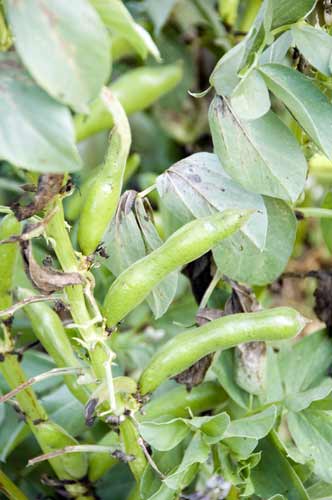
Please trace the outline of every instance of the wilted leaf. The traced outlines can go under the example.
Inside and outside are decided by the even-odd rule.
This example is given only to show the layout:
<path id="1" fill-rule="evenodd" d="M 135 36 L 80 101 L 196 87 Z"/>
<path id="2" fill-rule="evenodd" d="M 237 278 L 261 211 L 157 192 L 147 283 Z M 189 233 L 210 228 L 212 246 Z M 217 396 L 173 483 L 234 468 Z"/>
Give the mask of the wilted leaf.
<path id="1" fill-rule="evenodd" d="M 108 35 L 97 13 L 86 0 L 77 0 L 70 2 L 59 0 L 52 2 L 45 0 L 26 0 L 20 3 L 13 0 L 6 0 L 5 4 L 9 22 L 15 38 L 15 46 L 26 67 L 40 86 L 56 99 L 71 106 L 77 112 L 87 112 L 89 102 L 98 96 L 110 73 L 110 43 Z M 80 19 L 79 23 L 77 16 L 78 11 Z"/>
<path id="2" fill-rule="evenodd" d="M 43 172 L 72 172 L 78 170 L 81 166 L 81 161 L 75 146 L 73 126 L 69 110 L 64 106 L 58 103 L 49 96 L 33 82 L 17 58 L 14 53 L 0 54 L 0 112 L 1 116 L 0 135 L 0 158 L 29 170 Z M 17 130 L 20 130 L 20 142 L 17 141 Z"/>
<path id="3" fill-rule="evenodd" d="M 276 114 L 271 111 L 256 120 L 246 121 L 239 118 L 226 98 L 215 97 L 210 106 L 209 119 L 213 141 L 214 149 L 227 173 L 247 190 L 253 192 L 283 199 L 287 201 L 295 201 L 304 189 L 307 167 L 305 159 L 293 135 Z M 266 65 L 265 68 L 277 65 Z"/>
<path id="4" fill-rule="evenodd" d="M 57 290 L 61 290 L 67 286 L 72 285 L 79 285 L 83 283 L 83 277 L 77 272 L 61 272 L 46 266 L 40 266 L 33 257 L 31 240 L 27 241 L 21 241 L 21 248 L 23 260 L 27 273 L 33 284 L 40 290 L 47 293 L 51 293 Z"/>
<path id="5" fill-rule="evenodd" d="M 28 218 L 45 208 L 55 195 L 59 193 L 62 187 L 64 178 L 64 174 L 44 174 L 39 177 L 37 190 L 33 200 L 30 204 L 26 206 L 22 206 L 17 204 L 12 207 L 18 220 L 23 220 Z"/>

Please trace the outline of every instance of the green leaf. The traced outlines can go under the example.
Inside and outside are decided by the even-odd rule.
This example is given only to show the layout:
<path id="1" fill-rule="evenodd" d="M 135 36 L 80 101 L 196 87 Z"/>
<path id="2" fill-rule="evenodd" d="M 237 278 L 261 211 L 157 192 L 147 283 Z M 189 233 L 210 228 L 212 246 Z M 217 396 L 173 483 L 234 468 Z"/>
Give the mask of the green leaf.
<path id="1" fill-rule="evenodd" d="M 293 43 L 293 37 L 291 31 L 287 31 L 278 38 L 264 51 L 259 58 L 259 64 L 261 65 L 271 63 L 278 63 L 287 65 L 286 62 L 286 56 L 289 49 Z"/>
<path id="2" fill-rule="evenodd" d="M 56 99 L 72 107 L 77 112 L 88 112 L 88 105 L 90 101 L 98 97 L 102 86 L 110 75 L 110 43 L 108 35 L 98 15 L 87 0 L 77 0 L 70 2 L 63 0 L 52 2 L 45 0 L 27 0 L 18 3 L 14 0 L 6 0 L 5 4 L 10 25 L 15 38 L 15 46 L 26 67 L 40 86 Z"/>
<path id="3" fill-rule="evenodd" d="M 312 461 L 315 474 L 324 481 L 331 483 L 332 479 L 331 457 L 332 453 L 332 415 L 319 410 L 312 410 L 308 409 L 298 413 L 290 412 L 287 417 L 288 427 L 293 440 L 301 453 L 305 456 L 308 461 Z"/>
<path id="4" fill-rule="evenodd" d="M 289 0 L 273 0 L 273 13 L 272 28 L 274 28 L 285 25 L 293 23 L 303 18 L 310 13 L 313 9 L 315 5 L 317 0 L 293 0 L 290 3 Z"/>
<path id="5" fill-rule="evenodd" d="M 245 49 L 243 58 L 241 62 L 241 67 L 249 65 L 249 66 L 254 62 L 257 55 L 264 49 L 269 37 L 273 13 L 273 4 L 272 0 L 263 0 L 263 2 L 256 18 L 252 26 L 245 39 Z"/>
<path id="6" fill-rule="evenodd" d="M 230 96 L 240 81 L 238 74 L 245 50 L 245 43 L 241 42 L 233 47 L 223 55 L 221 59 L 219 60 L 210 77 L 210 83 L 215 89 L 218 95 Z"/>
<path id="7" fill-rule="evenodd" d="M 296 220 L 293 212 L 285 202 L 276 199 L 265 197 L 264 199 L 268 217 L 268 227 L 265 245 L 262 251 L 258 249 L 239 232 L 230 239 L 225 240 L 213 250 L 213 255 L 218 267 L 228 276 L 236 280 L 245 282 L 252 285 L 263 285 L 273 282 L 284 270 L 291 255 L 295 239 L 296 229 Z"/>
<path id="8" fill-rule="evenodd" d="M 220 357 L 212 364 L 212 369 L 221 385 L 233 401 L 242 408 L 247 410 L 249 406 L 249 394 L 238 386 L 235 380 L 234 373 L 234 349 L 228 349 L 221 352 Z"/>
<path id="9" fill-rule="evenodd" d="M 174 448 L 188 435 L 190 431 L 184 419 L 177 418 L 168 421 L 152 422 L 143 422 L 139 424 L 139 431 L 143 438 L 153 447 L 158 450 L 163 451 L 170 450 Z"/>
<path id="10" fill-rule="evenodd" d="M 307 167 L 305 159 L 293 135 L 272 110 L 257 120 L 247 121 L 241 119 L 235 112 L 227 99 L 215 97 L 210 106 L 209 119 L 215 152 L 228 174 L 248 191 L 259 193 L 289 201 L 295 201 L 304 189 Z"/>
<path id="11" fill-rule="evenodd" d="M 208 444 L 214 444 L 220 441 L 224 435 L 230 423 L 230 419 L 227 413 L 224 412 L 219 414 L 212 416 L 195 417 L 187 421 L 188 426 L 193 427 L 195 430 L 199 429 L 204 435 L 205 442 Z"/>
<path id="12" fill-rule="evenodd" d="M 163 0 L 163 2 L 155 2 L 155 0 L 146 0 L 145 5 L 145 9 L 153 23 L 155 33 L 158 35 L 163 27 L 167 21 L 177 0 Z"/>
<path id="13" fill-rule="evenodd" d="M 162 483 L 161 478 L 149 464 L 143 474 L 140 484 L 140 494 L 143 500 L 159 500 L 160 497 L 163 500 L 173 500 L 175 494 L 174 490 L 170 490 L 165 483 Z M 184 452 L 184 445 L 180 445 L 175 448 L 166 452 L 162 452 L 155 450 L 153 450 L 152 458 L 163 475 L 166 476 L 176 470 L 177 467 L 181 462 Z"/>
<path id="14" fill-rule="evenodd" d="M 150 52 L 155 58 L 159 60 L 160 56 L 158 48 L 155 44 L 150 35 L 141 25 L 136 23 L 130 13 L 123 4 L 121 0 L 90 0 L 90 2 L 94 7 L 109 30 L 113 33 L 128 41 L 134 50 L 144 59 L 145 59 Z"/>
<path id="15" fill-rule="evenodd" d="M 332 344 L 325 331 L 316 332 L 303 338 L 293 346 L 283 350 L 278 354 L 280 371 L 282 377 L 286 395 L 296 394 L 317 386 L 323 381 L 327 379 L 327 370 L 331 363 L 332 353 Z M 299 361 L 301 364 L 301 370 L 299 370 Z"/>
<path id="16" fill-rule="evenodd" d="M 332 484 L 329 484 L 322 481 L 320 481 L 307 488 L 308 494 L 311 500 L 330 500 L 332 497 Z"/>
<path id="17" fill-rule="evenodd" d="M 255 490 L 255 494 L 263 498 L 268 498 L 275 495 L 284 495 L 287 500 L 310 500 L 301 481 L 287 459 L 282 445 L 276 434 L 273 431 L 269 436 L 260 441 L 257 449 L 262 452 L 262 457 L 259 463 L 251 472 L 251 477 Z"/>
<path id="18" fill-rule="evenodd" d="M 268 90 L 263 78 L 256 70 L 253 70 L 242 80 L 234 90 L 231 97 L 231 105 L 234 111 L 239 117 L 240 119 L 247 120 L 254 120 L 259 118 L 269 111 L 271 104 Z"/>
<path id="19" fill-rule="evenodd" d="M 321 219 L 320 223 L 323 236 L 326 245 L 330 253 L 332 253 L 332 219 Z M 328 209 L 332 209 L 332 192 L 328 192 L 323 199 L 322 208 Z"/>
<path id="20" fill-rule="evenodd" d="M 244 437 L 257 439 L 261 439 L 267 435 L 271 430 L 274 425 L 276 419 L 277 413 L 275 406 L 272 406 L 259 413 L 255 413 L 254 415 L 231 421 L 225 433 L 225 437 Z"/>
<path id="21" fill-rule="evenodd" d="M 299 26 L 292 27 L 292 33 L 295 45 L 296 45 L 302 55 L 307 59 L 309 63 L 322 73 L 327 76 L 331 75 L 330 63 L 332 54 L 332 37 L 327 32 L 320 28 L 307 25 L 303 25 Z"/>
<path id="22" fill-rule="evenodd" d="M 222 211 L 228 208 L 253 208 L 257 210 L 248 223 L 242 228 L 243 240 L 248 241 L 260 251 L 264 248 L 267 226 L 267 216 L 265 206 L 261 196 L 246 191 L 228 176 L 216 156 L 210 153 L 197 153 L 177 162 L 158 178 L 156 183 L 159 194 L 169 210 L 183 222 L 188 222 L 194 217 L 198 218 L 209 215 L 215 211 Z"/>
<path id="23" fill-rule="evenodd" d="M 186 450 L 182 460 L 179 466 L 174 473 L 168 476 L 163 482 L 170 488 L 176 490 L 180 488 L 183 480 L 183 474 L 187 472 L 190 467 L 198 463 L 203 463 L 207 461 L 210 450 L 210 447 L 206 444 L 201 433 L 197 432 L 193 437 L 189 445 Z"/>
<path id="24" fill-rule="evenodd" d="M 13 164 L 29 170 L 41 172 L 72 172 L 81 168 L 81 161 L 75 145 L 74 131 L 70 114 L 68 109 L 51 98 L 32 81 L 13 53 L 0 54 L 0 87 L 1 97 L 0 111 L 1 115 L 0 134 L 0 158 L 8 161 Z"/>
<path id="25" fill-rule="evenodd" d="M 269 88 L 286 106 L 301 126 L 321 150 L 330 158 L 332 157 L 332 107 L 327 98 L 307 77 L 291 68 L 276 64 L 268 64 L 259 68 L 264 77 Z"/>
<path id="26" fill-rule="evenodd" d="M 285 399 L 285 405 L 290 411 L 298 412 L 304 409 L 309 407 L 313 401 L 318 401 L 323 399 L 327 397 L 332 391 L 332 380 L 326 377 L 318 386 L 299 393 L 300 394 L 295 394 Z"/>
<path id="27" fill-rule="evenodd" d="M 110 231 L 106 234 L 105 241 L 105 245 L 110 257 L 103 263 L 116 277 L 130 265 L 160 246 L 162 241 L 155 227 L 151 218 L 151 213 L 147 211 L 144 203 L 140 198 L 130 199 L 130 194 L 125 193 L 119 205 L 118 212 L 112 223 Z M 174 272 L 169 275 L 158 285 L 153 289 L 147 299 L 149 306 L 153 312 L 155 318 L 159 318 L 166 312 L 174 297 L 177 289 L 178 273 Z M 131 209 L 133 204 L 135 212 Z"/>

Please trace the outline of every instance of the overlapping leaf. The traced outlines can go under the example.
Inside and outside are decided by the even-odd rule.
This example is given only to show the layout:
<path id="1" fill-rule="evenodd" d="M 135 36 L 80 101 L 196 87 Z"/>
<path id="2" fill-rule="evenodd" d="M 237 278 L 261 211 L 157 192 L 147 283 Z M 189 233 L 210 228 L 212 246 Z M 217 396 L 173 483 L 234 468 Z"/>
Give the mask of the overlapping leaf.
<path id="1" fill-rule="evenodd" d="M 70 114 L 67 108 L 50 97 L 32 81 L 17 58 L 13 53 L 0 54 L 0 91 L 1 95 L 0 104 L 1 123 L 0 128 L 0 158 L 29 170 L 41 172 L 72 172 L 81 168 L 81 161 L 75 145 L 74 131 Z"/>
<path id="2" fill-rule="evenodd" d="M 296 46 L 309 63 L 322 73 L 327 76 L 331 75 L 332 42 L 332 36 L 322 29 L 308 25 L 304 25 L 292 27 L 292 35 Z"/>
<path id="3" fill-rule="evenodd" d="M 236 280 L 245 282 L 252 285 L 264 285 L 274 281 L 284 271 L 293 249 L 296 231 L 296 220 L 293 212 L 285 202 L 264 196 L 264 201 L 267 212 L 268 224 L 265 245 L 262 251 L 250 241 L 244 237 L 243 233 L 239 232 L 231 238 L 225 240 L 216 247 L 213 252 L 216 263 L 222 272 Z"/>
<path id="4" fill-rule="evenodd" d="M 216 96 L 210 107 L 209 118 L 215 151 L 227 172 L 246 189 L 250 191 L 286 200 L 295 201 L 303 190 L 305 181 L 307 168 L 305 159 L 294 137 L 276 114 L 271 111 L 259 119 L 250 121 L 241 120 L 232 108 L 228 100 Z M 272 66 L 268 65 L 263 68 Z"/>
<path id="5" fill-rule="evenodd" d="M 121 0 L 90 0 L 90 2 L 96 9 L 105 25 L 109 28 L 111 32 L 127 40 L 132 47 L 142 58 L 146 58 L 149 52 L 157 59 L 160 59 L 159 51 L 150 35 L 142 26 L 135 22 L 133 18 Z"/>
<path id="6" fill-rule="evenodd" d="M 160 246 L 162 241 L 145 206 L 141 199 L 137 199 L 135 203 L 135 213 L 132 209 L 132 201 L 126 206 L 127 194 L 125 193 L 119 205 L 118 213 L 113 222 L 110 230 L 105 238 L 107 251 L 110 256 L 104 263 L 112 272 L 116 276 L 132 264 Z M 148 297 L 147 301 L 156 318 L 161 317 L 168 308 L 173 299 L 176 292 L 178 272 L 173 272 L 166 277 L 163 281 L 154 288 Z"/>
<path id="7" fill-rule="evenodd" d="M 264 249 L 267 227 L 267 219 L 265 207 L 262 197 L 246 191 L 229 177 L 215 155 L 208 153 L 198 153 L 178 162 L 157 178 L 157 187 L 159 194 L 166 205 L 174 215 L 185 223 L 195 217 L 199 218 L 208 215 L 216 211 L 222 211 L 228 208 L 253 208 L 258 210 L 242 230 L 244 240 L 249 241 L 259 250 Z"/>
<path id="8" fill-rule="evenodd" d="M 77 112 L 88 112 L 88 103 L 99 95 L 102 86 L 106 81 L 110 72 L 110 42 L 107 32 L 95 10 L 87 0 L 76 0 L 72 2 L 64 0 L 58 0 L 52 3 L 45 0 L 26 0 L 20 3 L 13 0 L 6 0 L 5 4 L 11 28 L 15 37 L 15 46 L 26 67 L 40 86 L 56 99 L 71 106 Z M 77 17 L 79 11 L 79 22 Z"/>
<path id="9" fill-rule="evenodd" d="M 332 106 L 325 95 L 306 77 L 302 74 L 290 68 L 277 64 L 268 64 L 259 68 L 269 88 L 286 106 L 301 126 L 326 156 L 332 158 Z M 286 151 L 284 146 L 283 151 Z"/>
<path id="10" fill-rule="evenodd" d="M 311 12 L 315 5 L 317 0 L 292 0 L 290 3 L 289 0 L 273 0 L 273 13 L 272 28 L 294 23 L 307 15 Z"/>

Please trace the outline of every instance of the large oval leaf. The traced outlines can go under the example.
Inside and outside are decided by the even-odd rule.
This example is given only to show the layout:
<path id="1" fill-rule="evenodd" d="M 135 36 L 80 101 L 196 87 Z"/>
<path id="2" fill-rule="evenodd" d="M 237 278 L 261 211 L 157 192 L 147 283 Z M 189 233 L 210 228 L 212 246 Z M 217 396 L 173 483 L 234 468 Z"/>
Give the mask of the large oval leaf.
<path id="1" fill-rule="evenodd" d="M 33 82 L 13 53 L 0 54 L 0 90 L 1 94 L 0 105 L 1 122 L 0 127 L 0 158 L 5 159 L 15 165 L 31 170 L 41 172 L 70 172 L 80 169 L 81 161 L 75 145 L 73 126 L 69 110 L 49 96 Z"/>
<path id="2" fill-rule="evenodd" d="M 273 12 L 272 29 L 283 25 L 295 23 L 295 22 L 304 17 L 311 12 L 315 5 L 317 0 L 292 0 L 291 2 L 288 0 L 273 0 Z"/>
<path id="3" fill-rule="evenodd" d="M 284 103 L 301 126 L 321 150 L 330 158 L 332 158 L 332 106 L 325 95 L 306 77 L 302 74 L 290 68 L 277 64 L 270 64 L 259 67 L 270 90 Z"/>
<path id="4" fill-rule="evenodd" d="M 106 81 L 110 72 L 110 42 L 108 34 L 97 13 L 87 0 L 77 0 L 73 1 L 61 0 L 50 2 L 46 0 L 26 0 L 19 2 L 12 0 L 6 0 L 6 9 L 11 28 L 15 37 L 15 46 L 25 65 L 40 86 L 56 99 L 71 106 L 77 112 L 88 112 L 88 103 L 99 95 L 102 86 Z"/>
<path id="5" fill-rule="evenodd" d="M 213 251 L 214 258 L 220 270 L 225 274 L 233 279 L 253 285 L 264 285 L 274 281 L 283 271 L 292 252 L 295 238 L 296 228 L 296 220 L 292 210 L 288 206 L 285 202 L 276 199 L 265 197 L 265 205 L 267 210 L 268 220 L 268 227 L 265 246 L 262 251 L 258 250 L 254 245 L 244 238 L 243 233 L 239 232 L 230 239 L 227 239 L 216 247 Z"/>
<path id="6" fill-rule="evenodd" d="M 227 99 L 216 96 L 210 106 L 209 118 L 215 151 L 227 172 L 245 188 L 250 191 L 286 200 L 295 201 L 304 188 L 307 167 L 305 159 L 293 135 L 277 116 L 271 111 L 259 119 L 250 121 L 241 120 L 232 108 Z"/>
<path id="7" fill-rule="evenodd" d="M 170 211 L 183 222 L 187 222 L 193 218 L 203 217 L 217 211 L 222 211 L 228 208 L 253 208 L 258 210 L 241 230 L 244 242 L 248 240 L 258 251 L 264 248 L 267 228 L 267 215 L 264 203 L 261 196 L 246 191 L 228 176 L 222 167 L 216 155 L 209 153 L 198 153 L 178 162 L 157 178 L 157 187 L 159 194 Z"/>

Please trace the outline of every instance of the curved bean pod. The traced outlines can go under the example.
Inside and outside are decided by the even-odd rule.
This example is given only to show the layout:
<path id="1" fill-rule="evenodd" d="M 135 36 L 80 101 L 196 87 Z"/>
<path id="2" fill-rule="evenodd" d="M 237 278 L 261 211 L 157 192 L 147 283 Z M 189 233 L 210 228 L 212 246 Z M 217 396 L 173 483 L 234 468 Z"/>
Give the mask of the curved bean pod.
<path id="1" fill-rule="evenodd" d="M 73 349 L 64 329 L 61 321 L 55 311 L 44 302 L 30 303 L 24 307 L 24 311 L 30 320 L 34 332 L 37 338 L 59 368 L 64 367 L 81 367 L 79 360 L 75 355 Z M 73 375 L 66 375 L 64 378 L 66 384 L 75 397 L 84 404 L 89 400 L 89 392 L 84 386 L 77 383 L 77 376 Z M 22 300 L 34 295 L 30 290 L 20 288 L 17 292 L 18 298 Z"/>
<path id="2" fill-rule="evenodd" d="M 178 64 L 164 66 L 148 67 L 138 68 L 127 72 L 113 83 L 109 87 L 115 97 L 119 99 L 127 115 L 129 115 L 145 109 L 164 95 L 170 91 L 181 81 L 183 73 L 182 66 Z M 98 98 L 92 105 L 88 116 L 84 115 L 77 115 L 74 120 L 76 132 L 76 137 L 78 142 L 102 130 L 111 128 L 113 124 L 113 118 L 108 111 L 102 99 Z"/>
<path id="3" fill-rule="evenodd" d="M 222 317 L 198 328 L 194 328 L 178 335 L 169 341 L 157 352 L 143 372 L 139 381 L 140 393 L 144 395 L 154 390 L 165 380 L 178 374 L 206 355 L 221 349 L 226 349 L 245 342 L 260 341 L 273 341 L 291 338 L 297 335 L 305 325 L 306 321 L 296 310 L 284 307 L 252 313 L 243 313 Z"/>
<path id="4" fill-rule="evenodd" d="M 115 126 L 111 134 L 110 142 L 104 165 L 96 177 L 86 197 L 79 222 L 78 233 L 78 242 L 81 249 L 86 256 L 94 252 L 101 240 L 109 223 L 114 215 L 120 196 L 122 188 L 124 173 L 131 143 L 131 135 L 129 123 L 125 113 L 119 101 L 106 89 L 104 91 L 105 102 L 109 112 L 113 117 Z"/>
<path id="5" fill-rule="evenodd" d="M 252 213 L 252 210 L 227 210 L 221 213 L 195 220 L 183 226 L 170 237 L 165 243 L 145 257 L 139 260 L 122 272 L 111 286 L 105 298 L 103 310 L 108 327 L 112 327 L 121 320 L 147 297 L 151 290 L 170 273 L 180 267 L 196 259 L 211 249 L 220 241 L 236 232 L 248 219 Z"/>

